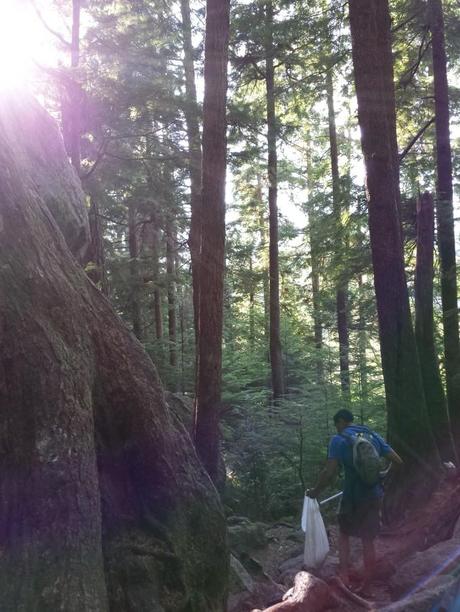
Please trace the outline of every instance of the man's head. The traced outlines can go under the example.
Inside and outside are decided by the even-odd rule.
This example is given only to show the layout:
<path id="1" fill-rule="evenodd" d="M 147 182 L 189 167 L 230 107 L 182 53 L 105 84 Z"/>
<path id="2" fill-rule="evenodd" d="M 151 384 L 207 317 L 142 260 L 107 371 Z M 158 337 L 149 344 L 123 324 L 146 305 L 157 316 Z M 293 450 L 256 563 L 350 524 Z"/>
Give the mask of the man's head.
<path id="1" fill-rule="evenodd" d="M 333 418 L 336 428 L 339 433 L 343 431 L 347 427 L 353 423 L 354 417 L 350 411 L 346 409 L 341 409 L 335 414 Z"/>

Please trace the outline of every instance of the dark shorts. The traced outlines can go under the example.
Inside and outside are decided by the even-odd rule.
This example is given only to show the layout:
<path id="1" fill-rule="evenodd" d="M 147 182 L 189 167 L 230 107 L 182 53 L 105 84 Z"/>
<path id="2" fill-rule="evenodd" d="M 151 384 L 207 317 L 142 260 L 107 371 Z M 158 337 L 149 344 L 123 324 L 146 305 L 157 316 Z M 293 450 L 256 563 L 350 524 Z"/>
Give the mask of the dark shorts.
<path id="1" fill-rule="evenodd" d="M 356 503 L 351 500 L 347 501 L 342 499 L 338 511 L 338 520 L 340 531 L 345 535 L 369 539 L 373 539 L 378 535 L 380 528 L 380 518 L 381 498 L 371 498 Z"/>

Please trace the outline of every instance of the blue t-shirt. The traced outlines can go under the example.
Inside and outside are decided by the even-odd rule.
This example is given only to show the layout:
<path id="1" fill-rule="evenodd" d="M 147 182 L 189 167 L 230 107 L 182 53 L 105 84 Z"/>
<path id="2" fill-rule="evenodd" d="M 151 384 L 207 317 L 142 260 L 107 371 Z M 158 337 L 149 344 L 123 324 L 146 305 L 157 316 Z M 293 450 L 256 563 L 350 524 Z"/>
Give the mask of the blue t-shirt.
<path id="1" fill-rule="evenodd" d="M 345 481 L 343 495 L 343 499 L 348 501 L 359 502 L 362 500 L 381 497 L 383 494 L 383 490 L 380 484 L 370 487 L 361 481 L 353 466 L 352 447 L 352 443 L 340 434 L 336 434 L 332 438 L 329 445 L 328 454 L 328 458 L 337 460 L 339 464 L 343 466 L 345 475 Z M 354 436 L 353 435 L 361 432 L 370 433 L 372 436 L 371 440 L 380 456 L 384 456 L 391 451 L 391 448 L 380 435 L 366 427 L 358 425 L 351 425 L 343 430 L 342 434 Z"/>

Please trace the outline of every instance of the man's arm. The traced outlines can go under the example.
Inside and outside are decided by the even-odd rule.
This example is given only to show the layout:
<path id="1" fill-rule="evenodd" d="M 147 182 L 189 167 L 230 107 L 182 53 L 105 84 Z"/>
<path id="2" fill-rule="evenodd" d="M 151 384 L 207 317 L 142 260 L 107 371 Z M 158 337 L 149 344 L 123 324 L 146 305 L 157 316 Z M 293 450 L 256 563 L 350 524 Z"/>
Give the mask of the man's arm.
<path id="1" fill-rule="evenodd" d="M 390 450 L 384 454 L 384 457 L 388 459 L 393 463 L 400 464 L 400 465 L 404 463 L 401 457 L 391 448 L 390 449 Z"/>
<path id="2" fill-rule="evenodd" d="M 318 497 L 319 493 L 331 482 L 336 475 L 338 470 L 338 460 L 330 458 L 327 461 L 325 466 L 319 475 L 317 483 L 315 487 L 306 491 L 307 496 L 314 498 Z"/>

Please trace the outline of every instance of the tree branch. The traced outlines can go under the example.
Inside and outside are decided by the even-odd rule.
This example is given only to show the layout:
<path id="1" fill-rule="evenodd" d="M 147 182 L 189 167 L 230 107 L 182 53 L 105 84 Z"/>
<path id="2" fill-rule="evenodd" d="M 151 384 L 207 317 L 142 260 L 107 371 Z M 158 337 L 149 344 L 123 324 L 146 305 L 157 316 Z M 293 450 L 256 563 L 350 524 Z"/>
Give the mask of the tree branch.
<path id="1" fill-rule="evenodd" d="M 420 13 L 420 11 L 418 11 L 400 23 L 396 25 L 391 29 L 391 33 L 393 34 L 403 28 L 409 23 L 415 19 Z"/>
<path id="2" fill-rule="evenodd" d="M 430 34 L 428 29 L 426 29 L 419 47 L 417 60 L 415 62 L 404 74 L 409 75 L 405 78 L 401 78 L 399 85 L 405 88 L 409 85 L 412 80 L 417 72 L 424 57 L 427 51 L 431 45 L 431 39 Z"/>
<path id="3" fill-rule="evenodd" d="M 64 38 L 61 34 L 50 27 L 44 18 L 34 0 L 30 0 L 33 7 L 40 21 L 47 31 L 57 38 L 63 45 L 70 49 L 72 47 L 71 43 Z"/>
<path id="4" fill-rule="evenodd" d="M 415 135 L 409 142 L 403 151 L 399 155 L 398 157 L 400 165 L 404 159 L 418 140 L 422 137 L 425 132 L 435 121 L 434 115 Z"/>

